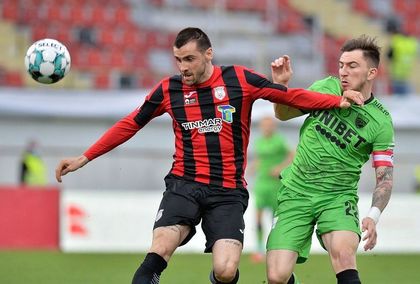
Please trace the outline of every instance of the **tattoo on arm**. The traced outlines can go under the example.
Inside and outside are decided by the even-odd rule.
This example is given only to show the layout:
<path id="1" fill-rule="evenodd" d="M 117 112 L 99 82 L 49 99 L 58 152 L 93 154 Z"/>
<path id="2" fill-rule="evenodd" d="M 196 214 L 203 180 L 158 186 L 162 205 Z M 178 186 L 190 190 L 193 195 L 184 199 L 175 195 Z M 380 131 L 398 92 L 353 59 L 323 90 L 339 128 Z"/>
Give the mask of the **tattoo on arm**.
<path id="1" fill-rule="evenodd" d="M 393 168 L 391 167 L 381 166 L 376 169 L 376 187 L 373 193 L 372 202 L 372 206 L 379 208 L 382 212 L 387 205 L 390 199 L 393 185 Z"/>

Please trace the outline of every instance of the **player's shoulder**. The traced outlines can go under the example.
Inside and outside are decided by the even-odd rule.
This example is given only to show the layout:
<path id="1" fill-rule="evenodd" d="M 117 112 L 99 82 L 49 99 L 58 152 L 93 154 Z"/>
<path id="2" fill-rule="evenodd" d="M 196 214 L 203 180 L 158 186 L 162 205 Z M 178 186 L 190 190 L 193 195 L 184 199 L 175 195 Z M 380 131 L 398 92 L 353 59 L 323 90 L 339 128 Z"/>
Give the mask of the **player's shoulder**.
<path id="1" fill-rule="evenodd" d="M 342 91 L 340 80 L 337 77 L 333 76 L 329 76 L 327 77 L 316 81 L 307 89 L 311 90 L 316 91 L 323 93 L 329 93 L 337 95 L 341 95 Z"/>
<path id="2" fill-rule="evenodd" d="M 367 105 L 379 116 L 382 116 L 390 120 L 393 120 L 389 111 L 378 98 L 372 95 L 371 99 L 368 100 L 367 104 L 365 103 Z"/>

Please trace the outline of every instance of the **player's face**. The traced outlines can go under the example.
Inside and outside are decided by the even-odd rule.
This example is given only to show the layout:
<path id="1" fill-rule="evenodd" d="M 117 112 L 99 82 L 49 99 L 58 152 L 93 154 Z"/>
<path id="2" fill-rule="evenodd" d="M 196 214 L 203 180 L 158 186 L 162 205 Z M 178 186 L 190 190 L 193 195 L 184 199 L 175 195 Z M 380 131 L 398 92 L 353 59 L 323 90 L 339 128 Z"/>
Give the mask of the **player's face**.
<path id="1" fill-rule="evenodd" d="M 275 126 L 274 119 L 270 117 L 263 117 L 260 123 L 260 129 L 263 136 L 267 137 L 271 136 L 274 132 L 275 130 Z"/>
<path id="2" fill-rule="evenodd" d="M 371 88 L 372 82 L 377 72 L 377 68 L 373 68 L 365 58 L 363 54 L 362 50 L 353 50 L 355 51 L 343 52 L 339 61 L 339 75 L 341 83 L 343 90 L 353 90 L 362 92 Z"/>
<path id="3" fill-rule="evenodd" d="M 210 78 L 212 73 L 212 65 L 211 61 L 213 56 L 212 48 L 210 48 L 205 51 L 200 51 L 197 47 L 196 41 L 190 41 L 179 49 L 175 47 L 173 48 L 174 56 L 176 60 L 177 66 L 182 76 L 183 82 L 188 85 L 192 85 L 199 84 L 204 82 Z"/>

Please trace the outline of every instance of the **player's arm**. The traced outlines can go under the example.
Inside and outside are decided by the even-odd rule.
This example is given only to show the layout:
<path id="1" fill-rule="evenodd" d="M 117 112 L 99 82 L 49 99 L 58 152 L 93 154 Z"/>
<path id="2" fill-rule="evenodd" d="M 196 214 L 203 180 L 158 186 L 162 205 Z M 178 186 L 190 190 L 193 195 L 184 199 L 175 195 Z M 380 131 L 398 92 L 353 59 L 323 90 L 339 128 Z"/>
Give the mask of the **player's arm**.
<path id="1" fill-rule="evenodd" d="M 82 167 L 92 160 L 104 154 L 130 139 L 140 129 L 139 125 L 135 122 L 134 118 L 138 112 L 138 109 L 116 123 L 109 129 L 91 146 L 81 155 L 77 157 L 72 157 L 61 160 L 56 168 L 56 178 L 58 182 L 62 181 L 61 177 Z"/>
<path id="2" fill-rule="evenodd" d="M 373 156 L 376 176 L 376 185 L 373 194 L 371 207 L 367 216 L 362 221 L 362 231 L 366 233 L 362 240 L 366 241 L 364 247 L 365 250 L 370 250 L 374 248 L 376 244 L 377 238 L 376 225 L 379 221 L 379 217 L 389 202 L 391 196 L 393 184 L 393 175 L 392 152 L 393 151 L 389 150 L 388 151 L 374 152 Z"/>
<path id="3" fill-rule="evenodd" d="M 337 108 L 346 108 L 350 107 L 352 102 L 353 102 L 359 105 L 363 105 L 363 97 L 360 92 L 349 90 L 346 96 L 338 96 L 329 94 L 325 94 L 300 88 L 288 88 L 283 85 L 270 82 L 263 76 L 249 70 L 244 70 L 244 75 L 250 89 L 250 92 L 255 99 L 261 98 L 276 103 L 288 105 L 297 108 L 307 110 L 313 110 Z"/>
<path id="4" fill-rule="evenodd" d="M 142 127 L 148 123 L 151 119 L 164 113 L 165 109 L 162 103 L 163 101 L 163 95 L 162 84 L 158 84 L 148 96 L 142 106 L 135 110 L 125 117 L 116 123 L 104 133 L 102 137 L 98 140 L 84 152 L 81 156 L 68 158 L 61 160 L 56 168 L 55 174 L 58 182 L 62 181 L 61 177 L 82 167 L 92 160 L 110 151 L 121 144 L 125 142 L 135 135 Z"/>
<path id="5" fill-rule="evenodd" d="M 273 82 L 282 85 L 287 86 L 293 74 L 290 57 L 286 55 L 278 58 L 274 60 L 271 64 L 271 70 L 272 78 Z M 296 108 L 287 105 L 274 103 L 274 107 L 275 117 L 280 120 L 285 121 L 295 117 L 301 116 L 305 113 L 300 110 Z"/>

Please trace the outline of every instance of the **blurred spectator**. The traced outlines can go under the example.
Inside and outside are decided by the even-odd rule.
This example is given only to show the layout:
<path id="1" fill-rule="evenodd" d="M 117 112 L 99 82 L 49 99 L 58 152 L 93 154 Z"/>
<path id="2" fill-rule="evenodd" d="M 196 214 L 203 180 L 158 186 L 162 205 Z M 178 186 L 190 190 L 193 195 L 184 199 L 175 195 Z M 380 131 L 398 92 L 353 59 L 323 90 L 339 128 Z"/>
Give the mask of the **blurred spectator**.
<path id="1" fill-rule="evenodd" d="M 420 193 L 420 164 L 416 166 L 415 169 L 414 175 L 415 179 L 415 189 L 416 193 Z"/>
<path id="2" fill-rule="evenodd" d="M 401 31 L 400 25 L 396 20 L 392 19 L 387 22 L 387 32 L 391 35 L 390 42 L 390 46 L 387 54 L 389 61 L 390 70 L 389 70 L 391 81 L 391 93 L 397 95 L 404 95 L 409 94 L 412 90 L 409 81 L 417 55 L 418 49 L 418 43 L 416 38 L 405 34 Z"/>
<path id="3" fill-rule="evenodd" d="M 22 154 L 20 174 L 20 181 L 21 185 L 36 186 L 41 186 L 47 184 L 46 167 L 38 152 L 38 143 L 34 140 L 30 140 L 24 150 Z"/>
<path id="4" fill-rule="evenodd" d="M 280 181 L 279 177 L 281 170 L 290 164 L 294 156 L 292 151 L 290 150 L 284 137 L 276 132 L 276 125 L 274 117 L 268 116 L 261 119 L 259 126 L 261 134 L 256 140 L 255 145 L 255 152 L 256 158 L 252 166 L 256 174 L 256 177 L 253 191 L 254 191 L 256 214 L 256 241 L 256 252 L 251 254 L 251 260 L 256 263 L 265 261 L 265 244 L 263 222 L 263 215 L 265 210 L 269 210 L 272 215 L 274 215 L 274 211 L 277 207 L 277 193 L 280 186 Z"/>

